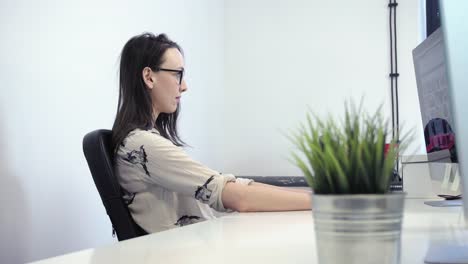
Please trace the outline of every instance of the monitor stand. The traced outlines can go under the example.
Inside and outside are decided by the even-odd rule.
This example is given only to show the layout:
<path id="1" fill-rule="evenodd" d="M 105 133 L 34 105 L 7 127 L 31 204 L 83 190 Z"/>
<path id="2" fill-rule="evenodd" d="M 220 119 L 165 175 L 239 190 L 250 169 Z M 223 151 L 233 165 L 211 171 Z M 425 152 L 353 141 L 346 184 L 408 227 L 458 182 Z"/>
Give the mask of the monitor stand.
<path id="1" fill-rule="evenodd" d="M 457 193 L 460 192 L 460 176 L 458 168 L 458 164 L 452 163 L 445 163 L 445 170 L 442 183 L 441 184 L 441 188 L 448 191 Z M 447 198 L 444 200 L 434 200 L 426 201 L 423 203 L 430 206 L 439 207 L 443 207 L 462 206 L 462 201 L 461 196 L 457 195 L 440 195 L 438 196 Z"/>
<path id="2" fill-rule="evenodd" d="M 428 250 L 425 257 L 424 262 L 428 264 L 468 264 L 468 245 L 459 244 L 459 243 L 451 241 L 447 241 L 446 244 L 442 243 L 435 245 L 431 245 Z"/>
<path id="3" fill-rule="evenodd" d="M 440 237 L 432 237 L 427 251 L 425 257 L 424 262 L 428 264 L 468 264 L 468 228 L 464 227 L 466 225 L 462 223 L 462 227 L 457 227 L 449 231 L 446 236 Z"/>
<path id="4" fill-rule="evenodd" d="M 424 201 L 424 204 L 435 207 L 449 207 L 458 206 L 462 206 L 463 200 L 461 199 L 458 199 L 454 200 L 436 200 Z"/>

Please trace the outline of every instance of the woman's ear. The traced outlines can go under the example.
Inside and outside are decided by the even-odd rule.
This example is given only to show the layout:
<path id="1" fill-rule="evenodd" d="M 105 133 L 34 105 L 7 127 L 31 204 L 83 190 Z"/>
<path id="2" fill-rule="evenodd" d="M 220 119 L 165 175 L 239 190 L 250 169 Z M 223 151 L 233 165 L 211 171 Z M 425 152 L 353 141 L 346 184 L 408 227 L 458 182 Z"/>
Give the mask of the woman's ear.
<path id="1" fill-rule="evenodd" d="M 154 86 L 156 82 L 155 77 L 151 68 L 149 67 L 145 67 L 142 72 L 142 77 L 145 84 L 148 89 L 152 89 Z"/>

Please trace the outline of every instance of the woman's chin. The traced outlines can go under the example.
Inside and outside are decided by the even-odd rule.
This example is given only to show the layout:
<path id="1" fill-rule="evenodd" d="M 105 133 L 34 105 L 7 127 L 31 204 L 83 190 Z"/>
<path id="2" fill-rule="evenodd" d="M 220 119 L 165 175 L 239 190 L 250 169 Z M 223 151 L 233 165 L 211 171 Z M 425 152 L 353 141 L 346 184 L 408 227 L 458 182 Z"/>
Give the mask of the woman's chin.
<path id="1" fill-rule="evenodd" d="M 164 111 L 164 113 L 168 114 L 172 114 L 176 112 L 177 110 L 177 108 L 173 109 L 167 111 Z"/>

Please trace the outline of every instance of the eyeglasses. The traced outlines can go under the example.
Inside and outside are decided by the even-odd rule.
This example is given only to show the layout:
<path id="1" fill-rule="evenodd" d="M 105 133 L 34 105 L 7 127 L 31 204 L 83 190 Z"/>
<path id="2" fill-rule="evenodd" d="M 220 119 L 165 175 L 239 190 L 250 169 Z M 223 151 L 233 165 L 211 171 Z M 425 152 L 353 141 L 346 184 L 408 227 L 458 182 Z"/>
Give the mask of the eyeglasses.
<path id="1" fill-rule="evenodd" d="M 157 68 L 157 71 L 164 71 L 177 73 L 176 77 L 178 77 L 179 81 L 179 85 L 183 84 L 182 83 L 182 82 L 184 75 L 184 69 L 180 70 L 171 69 L 163 68 Z"/>

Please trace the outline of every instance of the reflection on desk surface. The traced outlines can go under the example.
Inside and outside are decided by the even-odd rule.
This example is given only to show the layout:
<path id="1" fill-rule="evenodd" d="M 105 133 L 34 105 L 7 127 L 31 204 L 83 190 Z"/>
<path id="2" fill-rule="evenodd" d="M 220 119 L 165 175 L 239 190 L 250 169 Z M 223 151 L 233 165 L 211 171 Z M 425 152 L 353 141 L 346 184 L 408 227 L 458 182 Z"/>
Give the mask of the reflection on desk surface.
<path id="1" fill-rule="evenodd" d="M 293 212 L 249 213 L 237 213 L 212 220 L 116 243 L 112 245 L 83 251 L 45 260 L 37 263 L 47 264 L 60 263 L 203 263 L 214 260 L 221 263 L 316 263 L 315 235 L 312 215 L 312 211 L 297 211 Z M 461 207 L 433 207 L 425 205 L 423 199 L 406 199 L 402 236 L 402 250 L 401 263 L 422 263 L 432 240 L 438 240 L 448 236 L 456 230 L 460 230 L 463 222 Z"/>

